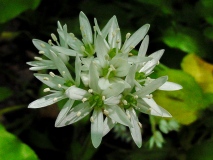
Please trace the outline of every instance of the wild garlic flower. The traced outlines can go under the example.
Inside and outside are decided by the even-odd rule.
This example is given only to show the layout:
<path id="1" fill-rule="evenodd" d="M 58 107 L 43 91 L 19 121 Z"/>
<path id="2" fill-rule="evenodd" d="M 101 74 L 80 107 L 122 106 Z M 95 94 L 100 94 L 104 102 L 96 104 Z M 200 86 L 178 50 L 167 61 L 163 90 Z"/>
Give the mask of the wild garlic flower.
<path id="1" fill-rule="evenodd" d="M 79 40 L 73 33 L 68 33 L 67 25 L 62 26 L 58 21 L 58 39 L 55 34 L 51 34 L 52 39 L 46 43 L 40 40 L 32 40 L 42 57 L 35 57 L 35 61 L 26 63 L 32 66 L 29 70 L 50 70 L 49 74 L 35 74 L 35 77 L 48 86 L 43 92 L 53 92 L 29 104 L 29 108 L 38 108 L 47 106 L 57 102 L 63 99 L 67 99 L 67 101 L 61 110 L 55 122 L 55 127 L 62 127 L 76 122 L 90 114 L 91 130 L 91 137 L 94 147 L 99 147 L 103 137 L 118 123 L 128 127 L 134 140 L 138 147 L 141 147 L 142 143 L 141 129 L 142 125 L 139 121 L 136 111 L 152 115 L 164 117 L 172 117 L 169 113 L 155 102 L 151 93 L 158 89 L 165 90 L 178 90 L 182 88 L 180 85 L 167 81 L 168 77 L 164 76 L 153 80 L 149 77 L 155 67 L 159 62 L 164 50 L 157 51 L 147 57 L 146 54 L 150 37 L 147 34 L 149 28 L 148 24 L 144 25 L 133 34 L 127 33 L 123 44 L 119 26 L 115 15 L 111 18 L 102 30 L 99 28 L 96 18 L 94 21 L 95 25 L 92 30 L 89 20 L 83 12 L 80 12 L 79 18 L 80 22 L 80 28 L 83 40 Z M 134 55 L 130 52 L 142 41 L 137 55 Z M 75 58 L 75 63 L 73 64 L 71 56 Z M 54 72 L 59 74 L 58 77 Z"/>

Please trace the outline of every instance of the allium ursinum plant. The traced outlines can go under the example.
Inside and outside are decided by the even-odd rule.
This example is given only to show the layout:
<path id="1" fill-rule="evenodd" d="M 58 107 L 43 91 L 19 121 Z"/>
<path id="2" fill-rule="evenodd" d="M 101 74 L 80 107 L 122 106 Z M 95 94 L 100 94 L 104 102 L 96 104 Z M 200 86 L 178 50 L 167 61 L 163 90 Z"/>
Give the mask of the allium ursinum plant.
<path id="1" fill-rule="evenodd" d="M 158 89 L 163 90 L 178 90 L 182 88 L 180 85 L 167 81 L 167 76 L 154 79 L 148 78 L 154 68 L 159 62 L 164 50 L 160 50 L 146 57 L 146 53 L 148 46 L 149 38 L 147 34 L 149 28 L 148 24 L 144 25 L 133 34 L 127 33 L 123 44 L 117 20 L 114 15 L 101 31 L 95 18 L 95 25 L 92 30 L 90 23 L 85 14 L 81 12 L 79 17 L 80 21 L 80 28 L 82 35 L 82 40 L 80 40 L 72 33 L 68 33 L 66 25 L 62 26 L 58 21 L 58 29 L 59 39 L 53 34 L 51 34 L 52 39 L 47 43 L 36 39 L 32 41 L 42 57 L 35 57 L 35 61 L 26 63 L 33 66 L 29 69 L 34 71 L 43 70 L 50 70 L 49 74 L 41 74 L 35 73 L 34 76 L 48 86 L 43 91 L 52 93 L 39 99 L 29 104 L 29 108 L 41 108 L 55 103 L 63 99 L 67 100 L 64 106 L 61 110 L 55 122 L 55 127 L 62 127 L 76 122 L 90 114 L 91 128 L 91 137 L 94 147 L 99 147 L 103 137 L 118 123 L 128 127 L 134 140 L 139 148 L 142 144 L 141 130 L 142 126 L 138 119 L 137 111 L 152 115 L 164 117 L 171 117 L 171 115 L 164 109 L 156 104 L 151 93 Z M 131 50 L 142 41 L 137 55 L 131 54 Z M 71 57 L 75 57 L 75 62 L 72 64 Z M 78 101 L 78 103 L 73 102 Z"/>

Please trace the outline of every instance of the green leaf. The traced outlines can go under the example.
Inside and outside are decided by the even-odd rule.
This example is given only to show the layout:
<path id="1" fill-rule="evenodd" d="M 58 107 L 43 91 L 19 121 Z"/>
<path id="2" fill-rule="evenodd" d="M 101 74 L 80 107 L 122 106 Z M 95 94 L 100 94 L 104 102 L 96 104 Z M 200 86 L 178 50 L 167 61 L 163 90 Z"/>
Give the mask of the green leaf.
<path id="1" fill-rule="evenodd" d="M 0 87 L 0 101 L 2 101 L 10 97 L 10 95 L 11 97 L 13 93 L 9 88 L 5 87 Z"/>
<path id="2" fill-rule="evenodd" d="M 161 66 L 157 66 L 156 71 L 154 76 L 160 77 L 158 76 L 168 75 L 169 79 L 169 81 L 177 83 L 183 86 L 182 90 L 166 92 L 168 91 L 156 91 L 154 94 L 154 98 L 157 103 L 171 113 L 171 114 L 179 123 L 187 125 L 193 122 L 198 118 L 199 114 L 198 114 L 200 109 L 201 110 L 207 107 L 207 103 L 204 95 L 202 90 L 193 77 L 186 73 L 180 70 L 176 70 L 167 68 L 160 65 Z"/>
<path id="3" fill-rule="evenodd" d="M 31 148 L 25 144 L 20 141 L 17 137 L 10 133 L 6 131 L 4 127 L 0 123 L 0 149 L 0 154 L 1 160 L 38 160 L 38 158 L 37 156 Z"/>
<path id="4" fill-rule="evenodd" d="M 40 1 L 41 0 L 0 0 L 0 23 L 4 23 L 17 16 L 23 12 L 29 9 L 37 9 L 35 8 L 39 5 Z"/>

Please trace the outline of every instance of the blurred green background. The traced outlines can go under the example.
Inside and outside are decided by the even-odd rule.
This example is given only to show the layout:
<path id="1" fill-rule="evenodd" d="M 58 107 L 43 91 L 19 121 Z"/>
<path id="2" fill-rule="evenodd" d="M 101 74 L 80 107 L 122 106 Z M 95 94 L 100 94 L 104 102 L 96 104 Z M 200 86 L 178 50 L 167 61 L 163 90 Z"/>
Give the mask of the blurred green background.
<path id="1" fill-rule="evenodd" d="M 150 1 L 144 0 L 77 0 L 0 0 L 0 160 L 47 160 L 51 159 L 72 160 L 116 160 L 120 159 L 127 160 L 213 160 L 212 150 L 213 146 L 213 0 L 154 0 Z M 43 95 L 42 91 L 43 87 L 39 81 L 35 79 L 26 62 L 32 60 L 38 53 L 32 42 L 33 38 L 49 41 L 51 32 L 56 34 L 57 21 L 68 25 L 68 31 L 73 33 L 80 38 L 79 21 L 78 16 L 80 11 L 86 13 L 92 25 L 94 16 L 98 19 L 99 24 L 103 27 L 112 16 L 116 14 L 124 38 L 127 32 L 132 33 L 144 24 L 148 23 L 152 26 L 149 31 L 150 39 L 148 54 L 160 49 L 165 49 L 166 51 L 161 60 L 161 64 L 156 69 L 152 76 L 169 75 L 169 80 L 183 85 L 183 90 L 172 92 L 158 91 L 154 93 L 154 99 L 173 115 L 173 119 L 163 119 L 141 114 L 139 118 L 143 125 L 143 147 L 138 149 L 132 140 L 129 131 L 125 128 L 118 127 L 106 136 L 98 149 L 93 148 L 90 138 L 90 126 L 87 119 L 70 126 L 59 128 L 54 128 L 54 122 L 59 112 L 58 105 L 54 105 L 44 108 L 35 110 L 27 108 L 28 104 L 32 101 Z M 150 139 L 155 139 L 155 145 L 150 145 L 154 142 Z"/>

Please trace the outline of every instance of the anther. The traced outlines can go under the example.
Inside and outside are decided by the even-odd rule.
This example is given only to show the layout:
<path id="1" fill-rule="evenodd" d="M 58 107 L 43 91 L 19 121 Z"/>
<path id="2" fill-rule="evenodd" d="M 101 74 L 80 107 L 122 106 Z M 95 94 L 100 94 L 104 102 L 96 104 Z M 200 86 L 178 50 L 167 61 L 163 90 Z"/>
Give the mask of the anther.
<path id="1" fill-rule="evenodd" d="M 129 33 L 126 34 L 126 39 L 130 39 L 128 38 L 132 35 Z"/>
<path id="2" fill-rule="evenodd" d="M 79 117 L 81 114 L 80 110 L 79 113 L 78 111 L 76 115 Z"/>
<path id="3" fill-rule="evenodd" d="M 57 98 L 55 98 L 54 97 L 53 102 L 55 102 L 59 99 Z"/>
<path id="4" fill-rule="evenodd" d="M 49 72 L 49 74 L 51 77 L 55 77 L 55 74 L 53 72 Z"/>
<path id="5" fill-rule="evenodd" d="M 61 88 L 62 87 L 61 84 L 58 84 L 58 88 Z"/>
<path id="6" fill-rule="evenodd" d="M 91 89 L 88 90 L 89 93 L 93 93 L 93 90 Z"/>
<path id="7" fill-rule="evenodd" d="M 42 91 L 45 92 L 49 92 L 50 90 L 50 88 L 46 88 Z"/>
<path id="8" fill-rule="evenodd" d="M 62 74 L 65 74 L 65 71 L 62 71 Z"/>
<path id="9" fill-rule="evenodd" d="M 134 95 L 134 99 L 138 99 L 138 95 Z"/>
<path id="10" fill-rule="evenodd" d="M 85 51 L 85 47 L 83 46 L 81 46 L 81 51 L 85 52 L 83 51 Z"/>
<path id="11" fill-rule="evenodd" d="M 40 46 L 44 48 L 45 48 L 45 45 L 42 43 L 40 43 Z"/>
<path id="12" fill-rule="evenodd" d="M 138 124 L 141 129 L 142 127 L 142 125 L 139 121 Z"/>
<path id="13" fill-rule="evenodd" d="M 91 115 L 90 120 L 93 124 L 94 120 L 93 115 L 92 117 Z"/>
<path id="14" fill-rule="evenodd" d="M 48 44 L 51 45 L 52 45 L 52 40 L 48 40 Z"/>
<path id="15" fill-rule="evenodd" d="M 74 38 L 76 36 L 72 33 L 69 33 L 70 36 Z"/>
<path id="16" fill-rule="evenodd" d="M 129 56 L 133 56 L 133 54 L 132 53 L 128 53 Z"/>
<path id="17" fill-rule="evenodd" d="M 130 46 L 130 49 L 134 49 L 135 47 L 134 46 Z"/>
<path id="18" fill-rule="evenodd" d="M 123 104 L 126 105 L 128 104 L 126 100 L 122 100 Z"/>
<path id="19" fill-rule="evenodd" d="M 40 60 L 38 61 L 44 60 L 42 58 L 38 57 L 34 57 L 35 60 Z"/>
<path id="20" fill-rule="evenodd" d="M 82 101 L 83 103 L 88 100 L 87 98 L 83 98 Z"/>
<path id="21" fill-rule="evenodd" d="M 158 66 L 160 63 L 160 61 L 158 61 L 157 64 Z"/>
<path id="22" fill-rule="evenodd" d="M 102 100 L 105 100 L 105 96 L 102 96 Z"/>
<path id="23" fill-rule="evenodd" d="M 47 77 L 45 77 L 42 79 L 48 81 L 50 79 Z"/>
<path id="24" fill-rule="evenodd" d="M 151 94 L 146 96 L 149 100 L 150 99 L 154 96 Z"/>
<path id="25" fill-rule="evenodd" d="M 57 41 L 57 36 L 56 38 L 55 34 L 52 33 L 51 36 L 54 41 Z"/>
<path id="26" fill-rule="evenodd" d="M 109 114 L 109 110 L 108 112 L 105 108 L 104 110 L 104 114 L 107 115 Z"/>
<path id="27" fill-rule="evenodd" d="M 121 40 L 117 39 L 116 43 L 120 43 L 120 41 Z"/>
<path id="28" fill-rule="evenodd" d="M 42 51 L 39 51 L 39 54 L 44 54 L 46 52 Z"/>

